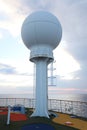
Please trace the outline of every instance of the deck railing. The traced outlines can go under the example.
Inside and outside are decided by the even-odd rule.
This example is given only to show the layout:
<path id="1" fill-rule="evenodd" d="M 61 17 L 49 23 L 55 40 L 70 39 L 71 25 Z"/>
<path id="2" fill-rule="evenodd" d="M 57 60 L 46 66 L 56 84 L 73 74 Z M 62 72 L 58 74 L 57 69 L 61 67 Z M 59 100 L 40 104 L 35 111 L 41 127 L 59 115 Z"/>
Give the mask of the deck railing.
<path id="1" fill-rule="evenodd" d="M 48 109 L 51 110 L 64 113 L 70 114 L 78 116 L 87 118 L 87 102 L 76 101 L 64 100 L 50 99 L 48 99 Z M 19 104 L 24 105 L 26 107 L 31 108 L 35 108 L 35 99 L 21 98 L 0 98 L 0 105 L 1 107 L 5 107 L 9 105 L 13 106 Z"/>

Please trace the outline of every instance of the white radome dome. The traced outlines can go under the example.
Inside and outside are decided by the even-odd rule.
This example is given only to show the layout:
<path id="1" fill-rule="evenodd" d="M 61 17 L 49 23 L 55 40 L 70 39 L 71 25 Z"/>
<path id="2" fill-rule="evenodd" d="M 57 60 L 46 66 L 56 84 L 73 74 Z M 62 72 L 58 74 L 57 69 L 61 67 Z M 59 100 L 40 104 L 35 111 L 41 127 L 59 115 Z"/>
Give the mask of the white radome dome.
<path id="1" fill-rule="evenodd" d="M 56 48 L 58 45 L 61 39 L 62 35 L 62 28 L 57 18 L 52 14 L 48 12 L 44 11 L 38 11 L 36 12 L 35 12 L 28 16 L 23 23 L 21 31 L 22 39 L 27 48 L 31 50 L 34 46 L 38 46 L 43 47 L 43 46 L 47 47 L 46 46 L 52 49 L 52 50 Z"/>

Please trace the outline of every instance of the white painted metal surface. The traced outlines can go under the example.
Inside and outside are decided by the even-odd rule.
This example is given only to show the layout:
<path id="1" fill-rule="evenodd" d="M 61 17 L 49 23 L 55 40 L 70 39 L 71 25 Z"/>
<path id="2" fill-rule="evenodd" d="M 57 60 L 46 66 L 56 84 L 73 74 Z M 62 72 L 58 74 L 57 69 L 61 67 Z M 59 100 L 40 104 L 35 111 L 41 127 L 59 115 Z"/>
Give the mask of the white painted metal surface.
<path id="1" fill-rule="evenodd" d="M 7 125 L 11 124 L 10 123 L 10 116 L 11 106 L 9 104 L 8 108 L 8 112 L 7 119 Z"/>
<path id="2" fill-rule="evenodd" d="M 21 33 L 24 43 L 29 50 L 30 48 L 30 61 L 34 62 L 36 65 L 36 101 L 35 110 L 32 116 L 38 116 L 49 117 L 48 108 L 48 90 L 47 85 L 48 87 L 47 74 L 47 67 L 49 63 L 53 61 L 53 49 L 55 49 L 58 45 L 61 39 L 62 35 L 62 29 L 60 24 L 57 18 L 52 14 L 48 12 L 42 11 L 37 12 L 33 13 L 26 18 L 23 24 Z"/>

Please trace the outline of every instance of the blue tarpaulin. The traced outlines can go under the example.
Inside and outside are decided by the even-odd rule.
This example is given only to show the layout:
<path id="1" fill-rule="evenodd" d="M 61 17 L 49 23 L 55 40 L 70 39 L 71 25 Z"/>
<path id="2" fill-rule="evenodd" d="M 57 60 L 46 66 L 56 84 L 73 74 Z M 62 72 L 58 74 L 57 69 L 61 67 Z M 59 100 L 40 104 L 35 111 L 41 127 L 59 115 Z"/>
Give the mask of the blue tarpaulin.
<path id="1" fill-rule="evenodd" d="M 54 130 L 56 129 L 52 126 L 47 124 L 41 123 L 37 123 L 35 124 L 31 124 L 24 126 L 23 126 L 21 130 L 38 130 L 36 129 L 41 130 Z"/>

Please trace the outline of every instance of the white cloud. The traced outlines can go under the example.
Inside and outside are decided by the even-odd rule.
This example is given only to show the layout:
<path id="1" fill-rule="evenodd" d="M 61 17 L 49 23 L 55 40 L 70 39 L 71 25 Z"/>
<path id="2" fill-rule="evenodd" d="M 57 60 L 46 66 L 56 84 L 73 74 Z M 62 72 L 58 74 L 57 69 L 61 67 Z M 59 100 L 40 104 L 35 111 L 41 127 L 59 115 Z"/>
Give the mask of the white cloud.
<path id="1" fill-rule="evenodd" d="M 10 87 L 14 88 L 19 87 L 32 86 L 33 86 L 33 77 L 31 76 L 19 75 L 15 75 L 7 74 L 9 75 L 1 74 L 0 75 L 1 79 L 0 80 L 0 86 L 4 86 L 5 88 L 7 85 L 8 89 Z"/>
<path id="2" fill-rule="evenodd" d="M 62 46 L 62 45 L 61 43 L 61 48 L 59 45 L 58 49 L 56 49 L 54 53 L 55 57 L 54 55 L 56 61 L 55 65 L 57 66 L 55 66 L 57 70 L 56 69 L 57 75 L 62 76 L 60 77 L 68 80 L 75 78 L 74 77 L 72 74 L 72 71 L 74 74 L 75 71 L 80 70 L 80 63 L 79 65 L 78 61 L 76 61 L 74 57 L 65 50 Z"/>
<path id="3" fill-rule="evenodd" d="M 0 21 L 0 28 L 8 30 L 13 36 L 18 36 L 20 34 L 21 28 L 22 23 L 25 17 L 27 14 L 25 15 L 24 13 L 23 15 L 22 9 L 24 9 L 22 3 L 21 5 L 20 1 L 5 0 L 1 0 L 0 3 L 0 10 L 2 13 L 3 15 L 3 12 L 5 16 L 6 14 L 7 19 L 3 20 Z"/>
<path id="4" fill-rule="evenodd" d="M 0 59 L 1 64 L 2 63 L 8 65 L 14 68 L 17 73 L 20 74 L 26 74 L 33 75 L 34 71 L 34 64 L 31 62 L 27 60 L 26 61 L 26 56 L 25 59 L 22 60 L 10 59 L 9 58 L 7 59 L 8 58 Z"/>
<path id="5" fill-rule="evenodd" d="M 0 39 L 4 38 L 3 37 L 2 33 L 0 31 Z"/>
<path id="6" fill-rule="evenodd" d="M 87 8 L 87 0 L 82 1 L 75 0 L 77 1 L 69 0 L 65 0 L 67 1 L 61 0 L 55 0 L 55 2 L 52 0 L 47 0 L 49 1 L 43 0 L 40 1 L 36 0 L 20 0 L 16 1 L 10 0 L 0 0 L 0 12 L 1 17 L 3 15 L 5 19 L 1 19 L 0 22 L 0 28 L 8 30 L 12 36 L 16 37 L 20 35 L 21 30 L 21 26 L 25 17 L 31 13 L 33 11 L 39 10 L 40 9 L 47 10 L 51 12 L 58 17 L 61 23 L 63 30 L 63 34 L 62 41 L 59 46 L 54 52 L 54 56 L 56 61 L 55 65 L 56 65 L 57 72 L 56 74 L 60 76 L 61 80 L 65 81 L 64 82 L 64 83 L 69 81 L 69 83 L 71 79 L 74 83 L 73 87 L 74 86 L 79 85 L 77 86 L 83 87 L 84 85 L 83 83 L 80 85 L 79 79 L 78 83 L 74 82 L 73 79 L 77 79 L 87 77 L 86 69 L 87 64 L 87 60 L 86 56 L 87 52 L 86 47 L 87 49 L 87 31 L 86 27 L 87 23 L 87 14 L 86 16 Z M 22 86 L 25 84 L 28 85 L 28 83 L 32 84 L 33 83 L 28 82 L 28 77 L 26 74 L 32 74 L 32 67 L 31 63 L 26 61 L 26 57 L 25 60 L 21 61 L 16 60 L 15 56 L 15 61 L 11 59 L 9 61 L 5 59 L 4 63 L 13 66 L 19 75 L 0 75 L 1 80 L 7 82 L 1 82 L 3 86 L 6 85 L 12 86 L 17 87 L 17 85 Z M 74 74 L 77 70 L 78 74 L 76 78 Z M 1 32 L 0 34 L 0 38 L 4 37 L 3 36 Z M 22 41 L 18 41 L 19 43 Z M 1 63 L 1 59 L 0 57 L 0 61 Z M 24 74 L 24 75 L 25 76 L 21 75 L 22 74 Z M 85 79 L 85 83 L 86 85 L 86 81 Z M 19 59 L 21 58 L 22 60 L 21 56 Z"/>
<path id="7" fill-rule="evenodd" d="M 34 70 L 33 66 L 34 67 L 32 63 L 25 61 L 18 61 L 12 60 L 14 61 L 6 59 L 1 59 L 2 66 L 4 63 L 4 65 L 8 65 L 10 69 L 11 66 L 11 70 L 12 69 L 16 70 L 14 72 L 16 73 L 9 73 L 9 71 L 6 72 L 8 73 L 0 73 L 0 88 L 5 87 L 5 91 L 9 89 L 12 90 L 9 88 L 16 88 L 14 89 L 24 87 L 24 88 L 29 87 L 33 87 L 34 83 Z M 1 68 L 0 66 L 0 69 L 4 69 L 5 68 Z M 20 90 L 21 92 L 21 89 Z"/>

